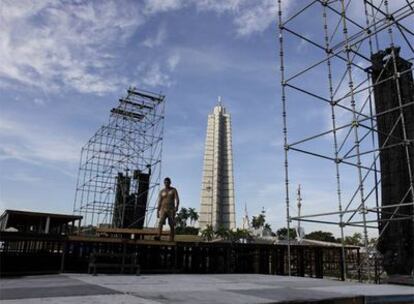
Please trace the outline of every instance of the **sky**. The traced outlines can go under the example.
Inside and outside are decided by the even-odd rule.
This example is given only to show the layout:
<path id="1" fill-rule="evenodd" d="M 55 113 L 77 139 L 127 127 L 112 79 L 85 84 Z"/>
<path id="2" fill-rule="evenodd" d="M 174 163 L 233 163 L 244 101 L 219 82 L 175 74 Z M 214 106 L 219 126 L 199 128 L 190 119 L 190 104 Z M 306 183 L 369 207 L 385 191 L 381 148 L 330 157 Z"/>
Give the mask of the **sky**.
<path id="1" fill-rule="evenodd" d="M 236 201 L 236 220 L 240 227 L 246 204 L 250 216 L 258 214 L 264 207 L 269 224 L 275 229 L 285 226 L 285 208 L 283 150 L 280 96 L 279 55 L 276 21 L 277 0 L 228 0 L 68 1 L 16 1 L 0 0 L 0 7 L 0 192 L 0 208 L 72 213 L 81 148 L 99 127 L 107 121 L 111 109 L 129 86 L 133 86 L 166 95 L 166 115 L 163 151 L 163 176 L 169 176 L 180 193 L 182 206 L 199 208 L 200 200 L 202 165 L 207 117 L 221 95 L 223 104 L 232 116 L 234 165 Z M 303 210 L 309 212 L 320 210 L 322 203 L 327 209 L 336 210 L 334 198 L 328 191 L 335 192 L 322 178 L 334 179 L 332 169 L 322 169 L 318 162 L 310 164 L 297 160 L 291 183 L 291 195 L 294 199 L 296 184 L 303 184 Z M 327 127 L 326 113 L 312 108 L 306 110 L 299 105 L 292 105 L 297 114 L 292 121 L 311 133 Z M 311 47 L 297 43 L 287 46 L 289 54 L 288 64 L 294 67 L 305 64 L 305 57 L 313 58 L 317 55 Z M 299 3 L 292 1 L 284 1 L 284 9 L 290 13 Z M 304 31 L 310 38 L 314 32 L 311 23 Z M 310 229 L 325 228 L 310 225 Z M 297 212 L 293 205 L 293 215 Z"/>

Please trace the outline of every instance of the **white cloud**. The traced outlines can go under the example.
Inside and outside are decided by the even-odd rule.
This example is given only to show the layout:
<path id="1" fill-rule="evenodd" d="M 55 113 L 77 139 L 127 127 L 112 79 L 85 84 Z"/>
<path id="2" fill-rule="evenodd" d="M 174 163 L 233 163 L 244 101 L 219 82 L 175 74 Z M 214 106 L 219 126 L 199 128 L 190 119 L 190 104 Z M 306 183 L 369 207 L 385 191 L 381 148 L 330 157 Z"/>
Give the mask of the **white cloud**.
<path id="1" fill-rule="evenodd" d="M 1 21 L 0 34 L 2 38 L 0 42 L 0 79 L 13 80 L 28 86 L 41 88 L 47 91 L 52 91 L 65 87 L 71 88 L 80 92 L 101 94 L 115 90 L 120 86 L 124 86 L 127 81 L 123 77 L 119 77 L 112 68 L 115 57 L 111 49 L 113 45 L 125 42 L 135 31 L 144 20 L 137 5 L 119 5 L 114 1 L 76 3 L 18 1 L 2 1 L 0 5 L 0 15 Z"/>
<path id="2" fill-rule="evenodd" d="M 180 54 L 177 52 L 173 52 L 163 61 L 148 64 L 144 63 L 138 66 L 137 73 L 140 80 L 144 85 L 151 87 L 169 87 L 175 83 L 171 78 L 171 74 L 179 63 L 180 59 Z"/>
<path id="3" fill-rule="evenodd" d="M 223 13 L 227 11 L 231 11 L 235 12 L 239 10 L 240 6 L 245 2 L 247 1 L 243 0 L 229 0 L 225 1 L 213 0 L 198 0 L 200 1 L 196 1 L 198 9 L 203 10 L 211 10 L 215 11 L 219 13 Z M 256 4 L 259 4 L 259 1 L 256 1 Z"/>
<path id="4" fill-rule="evenodd" d="M 35 98 L 33 101 L 34 104 L 40 106 L 44 106 L 46 103 L 44 99 L 39 98 Z"/>
<path id="5" fill-rule="evenodd" d="M 143 84 L 152 87 L 159 87 L 161 86 L 168 87 L 172 85 L 172 81 L 170 77 L 166 72 L 162 70 L 159 64 L 155 63 L 156 64 L 153 64 L 148 67 L 144 68 L 144 71 L 140 79 Z"/>
<path id="6" fill-rule="evenodd" d="M 0 87 L 13 86 L 13 81 L 31 88 L 40 88 L 47 92 L 54 92 L 63 88 L 73 89 L 82 93 L 104 94 L 118 90 L 132 82 L 116 70 L 119 58 L 115 47 L 124 44 L 135 33 L 138 27 L 158 14 L 192 6 L 198 10 L 229 14 L 233 21 L 238 35 L 245 36 L 265 30 L 276 19 L 276 2 L 272 0 L 260 0 L 256 1 L 240 0 L 219 1 L 215 0 L 154 0 L 143 2 L 126 2 L 121 5 L 113 0 L 90 2 L 69 2 L 41 1 L 35 2 L 27 0 L 15 1 L 5 0 L 0 3 L 0 18 L 1 22 L 0 33 Z M 162 76 L 160 67 L 156 66 L 149 70 L 145 83 L 171 83 L 166 75 Z M 153 47 L 161 45 L 166 37 L 165 27 L 160 27 L 155 37 L 144 40 L 143 45 Z M 167 68 L 173 71 L 179 60 L 176 55 L 167 62 Z"/>
<path id="7" fill-rule="evenodd" d="M 272 24 L 276 20 L 277 6 L 277 2 L 273 0 L 263 0 L 260 4 L 247 8 L 241 12 L 240 16 L 235 18 L 234 22 L 237 27 L 237 33 L 242 36 L 246 36 L 255 32 L 262 32 Z"/>
<path id="8" fill-rule="evenodd" d="M 53 162 L 78 163 L 79 159 L 79 153 L 81 145 L 79 141 L 67 134 L 57 134 L 56 131 L 18 122 L 0 116 L 0 138 L 2 142 L 2 146 L 0 150 L 0 160 L 15 159 L 35 164 L 42 164 L 44 161 Z"/>
<path id="9" fill-rule="evenodd" d="M 164 26 L 161 26 L 154 37 L 149 37 L 143 41 L 143 45 L 149 48 L 153 48 L 161 45 L 164 41 L 166 37 L 166 31 Z"/>
<path id="10" fill-rule="evenodd" d="M 153 14 L 175 10 L 182 8 L 188 1 L 180 0 L 147 0 L 145 1 L 144 12 L 147 14 Z"/>
<path id="11" fill-rule="evenodd" d="M 168 57 L 167 62 L 168 68 L 172 71 L 174 71 L 177 65 L 179 64 L 180 60 L 180 56 L 178 52 L 176 52 L 174 53 Z"/>
<path id="12" fill-rule="evenodd" d="M 15 182 L 31 183 L 35 183 L 43 181 L 42 180 L 42 178 L 33 175 L 27 172 L 23 171 L 19 172 L 13 172 L 10 174 L 4 175 L 4 179 L 7 180 Z"/>
<path id="13" fill-rule="evenodd" d="M 261 32 L 265 30 L 275 22 L 277 17 L 278 3 L 274 0 L 258 0 L 254 1 L 246 0 L 230 0 L 226 1 L 214 0 L 203 0 L 195 2 L 199 10 L 207 10 L 214 11 L 218 13 L 227 13 L 231 14 L 233 18 L 233 22 L 236 27 L 236 33 L 240 36 L 248 36 L 254 33 Z M 287 9 L 291 1 L 284 1 L 283 6 Z"/>
<path id="14" fill-rule="evenodd" d="M 236 26 L 236 31 L 239 36 L 247 36 L 254 33 L 264 31 L 276 21 L 278 4 L 276 0 L 225 0 L 227 1 L 219 0 L 146 0 L 145 13 L 150 15 L 151 14 L 170 11 L 177 10 L 194 5 L 198 11 L 211 11 L 220 14 L 227 13 L 232 16 L 234 25 Z M 284 8 L 288 8 L 291 1 L 284 1 L 283 4 Z"/>

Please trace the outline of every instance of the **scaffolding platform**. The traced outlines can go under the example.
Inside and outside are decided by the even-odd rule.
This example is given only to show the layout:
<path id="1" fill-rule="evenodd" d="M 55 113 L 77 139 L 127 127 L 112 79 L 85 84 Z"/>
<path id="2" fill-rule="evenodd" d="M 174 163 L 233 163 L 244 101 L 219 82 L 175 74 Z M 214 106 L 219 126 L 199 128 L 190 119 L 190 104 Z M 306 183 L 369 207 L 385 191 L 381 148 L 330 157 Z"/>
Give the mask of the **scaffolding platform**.
<path id="1" fill-rule="evenodd" d="M 294 226 L 306 229 L 323 225 L 340 236 L 341 242 L 345 247 L 345 236 L 360 231 L 364 248 L 359 269 L 365 274 L 368 281 L 377 281 L 386 275 L 409 275 L 413 272 L 414 166 L 414 105 L 413 56 L 414 52 L 412 22 L 414 12 L 413 1 L 331 1 L 323 0 L 295 1 L 278 0 L 278 29 L 281 95 L 280 100 L 283 141 L 286 223 L 289 238 L 289 227 Z M 297 184 L 302 186 L 298 192 L 298 214 L 293 214 L 292 198 Z M 310 195 L 302 201 L 301 194 L 312 192 L 317 188 L 323 195 Z M 377 264 L 383 265 L 382 271 L 373 271 Z M 347 269 L 346 260 L 342 258 L 343 268 Z"/>
<path id="2" fill-rule="evenodd" d="M 84 230 L 89 230 L 95 227 L 129 228 L 140 229 L 148 226 L 151 221 L 155 206 L 161 175 L 161 160 L 164 124 L 165 96 L 136 89 L 131 87 L 127 91 L 126 96 L 118 100 L 118 105 L 110 110 L 109 121 L 98 128 L 98 129 L 82 148 L 73 211 L 83 217 Z"/>

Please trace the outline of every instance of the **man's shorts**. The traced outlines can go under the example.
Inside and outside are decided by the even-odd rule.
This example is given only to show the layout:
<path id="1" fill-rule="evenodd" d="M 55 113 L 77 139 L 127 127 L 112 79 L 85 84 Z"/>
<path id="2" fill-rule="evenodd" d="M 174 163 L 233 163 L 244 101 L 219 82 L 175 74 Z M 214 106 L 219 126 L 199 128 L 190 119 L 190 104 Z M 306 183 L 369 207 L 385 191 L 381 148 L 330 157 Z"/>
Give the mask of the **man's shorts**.
<path id="1" fill-rule="evenodd" d="M 161 208 L 159 218 L 159 223 L 160 225 L 164 225 L 165 223 L 165 221 L 168 217 L 168 223 L 170 226 L 175 225 L 175 214 L 174 209 L 170 208 Z"/>

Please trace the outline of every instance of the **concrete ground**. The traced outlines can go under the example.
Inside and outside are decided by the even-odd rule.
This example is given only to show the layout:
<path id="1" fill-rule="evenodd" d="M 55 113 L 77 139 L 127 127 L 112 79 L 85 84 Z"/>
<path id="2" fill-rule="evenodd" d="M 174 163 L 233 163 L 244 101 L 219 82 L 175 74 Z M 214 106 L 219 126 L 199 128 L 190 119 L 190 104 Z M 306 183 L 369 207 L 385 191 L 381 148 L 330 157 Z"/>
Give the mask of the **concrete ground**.
<path id="1" fill-rule="evenodd" d="M 59 303 L 65 304 L 84 303 L 90 304 L 95 303 L 111 304 L 122 303 L 146 304 L 175 303 L 185 304 L 190 303 L 230 303 L 234 304 L 251 303 L 376 303 L 414 303 L 414 288 L 406 286 L 388 285 L 372 285 L 317 279 L 284 276 L 227 274 L 219 275 L 143 275 L 139 276 L 123 275 L 105 275 L 93 276 L 85 274 L 61 274 L 57 275 L 32 276 L 16 278 L 3 278 L 0 282 L 0 300 L 5 304 L 29 303 L 34 304 L 46 303 L 50 304 Z"/>

